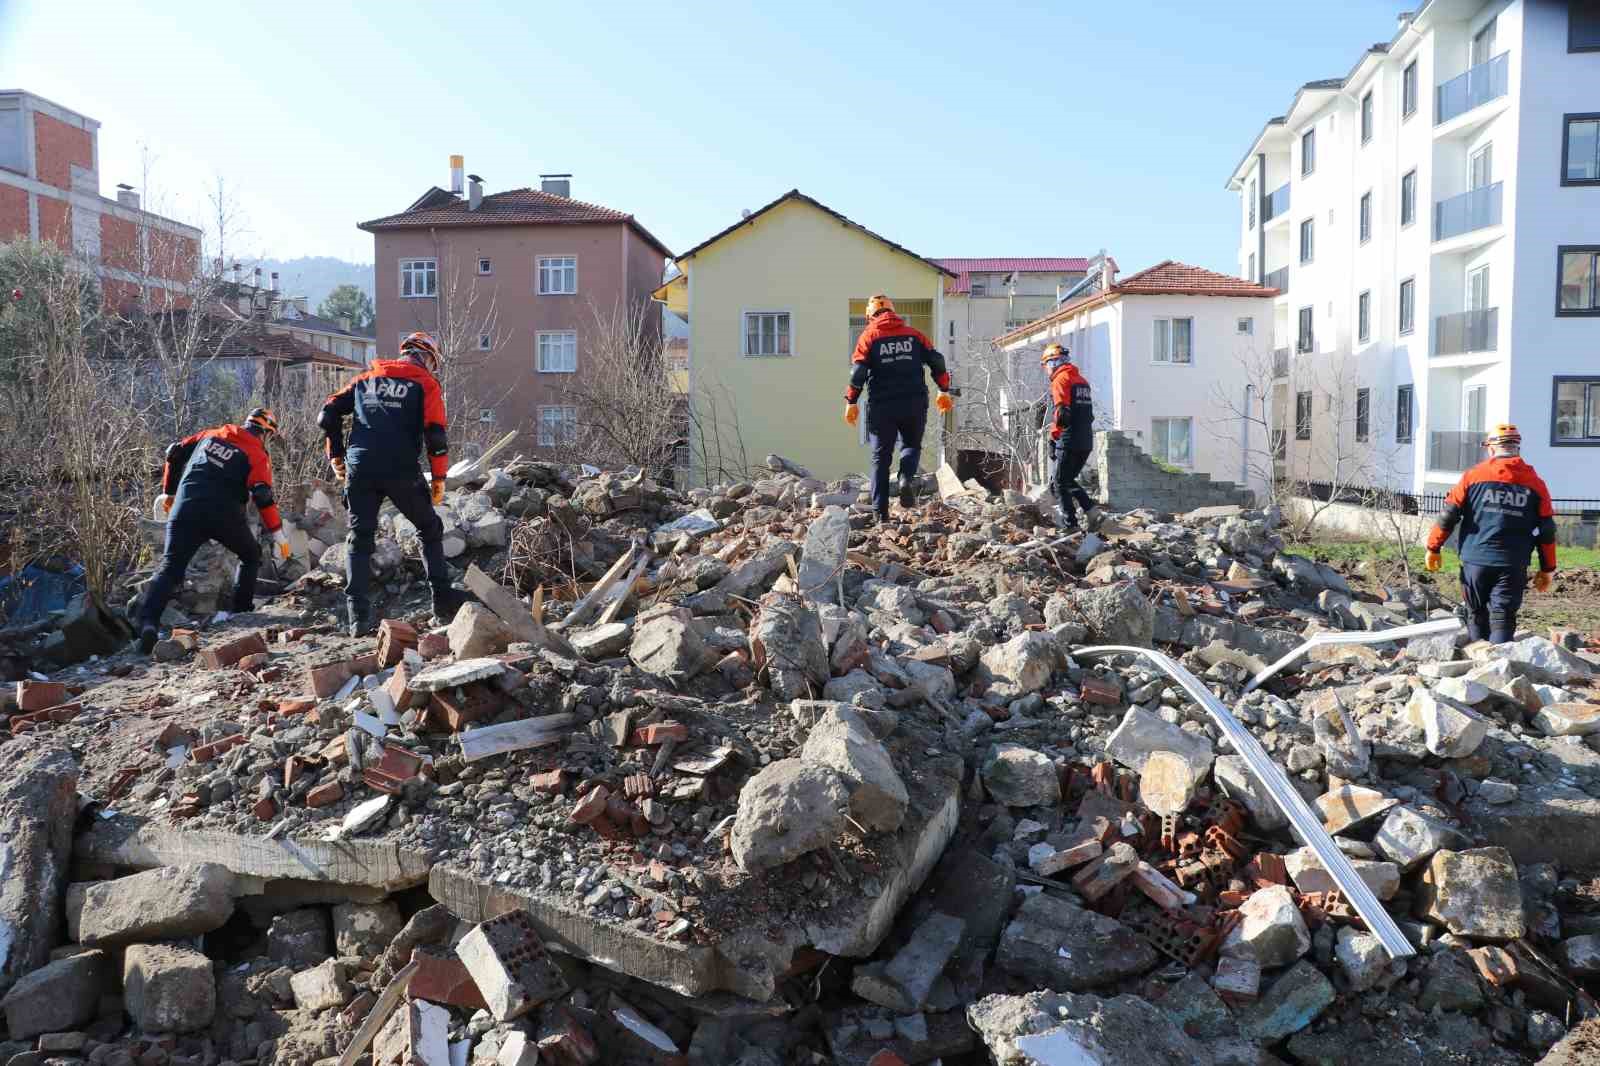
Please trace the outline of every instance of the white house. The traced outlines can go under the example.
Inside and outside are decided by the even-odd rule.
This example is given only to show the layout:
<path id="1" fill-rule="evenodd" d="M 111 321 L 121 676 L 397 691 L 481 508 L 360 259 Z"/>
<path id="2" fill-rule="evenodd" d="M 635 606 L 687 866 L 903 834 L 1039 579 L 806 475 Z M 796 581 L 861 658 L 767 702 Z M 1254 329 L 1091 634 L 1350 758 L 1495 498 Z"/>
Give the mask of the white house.
<path id="1" fill-rule="evenodd" d="M 1524 433 L 1524 452 L 1559 497 L 1594 496 L 1600 444 L 1600 84 L 1600 5 L 1534 0 L 1429 0 L 1401 21 L 1392 41 L 1370 47 L 1345 77 L 1305 83 L 1282 116 L 1269 119 L 1228 179 L 1227 188 L 1239 193 L 1239 272 L 1280 290 L 1271 319 L 1280 372 L 1270 408 L 1288 436 L 1284 462 L 1291 476 L 1332 481 L 1331 461 L 1360 452 L 1375 483 L 1407 492 L 1442 492 L 1479 458 L 1485 428 L 1514 421 Z"/>
<path id="2" fill-rule="evenodd" d="M 1256 283 L 1169 260 L 1120 281 L 1112 281 L 1108 266 L 1106 281 L 1093 292 L 1070 301 L 1044 317 L 998 338 L 997 346 L 1012 357 L 1019 374 L 1032 367 L 1032 392 L 1044 388 L 1038 355 L 1048 343 L 1062 342 L 1093 387 L 1098 427 L 1125 431 L 1151 456 L 1172 466 L 1242 484 L 1263 495 L 1266 485 L 1260 470 L 1247 470 L 1247 456 L 1269 449 L 1264 432 L 1239 414 L 1260 407 L 1251 370 L 1270 335 L 1275 291 Z"/>

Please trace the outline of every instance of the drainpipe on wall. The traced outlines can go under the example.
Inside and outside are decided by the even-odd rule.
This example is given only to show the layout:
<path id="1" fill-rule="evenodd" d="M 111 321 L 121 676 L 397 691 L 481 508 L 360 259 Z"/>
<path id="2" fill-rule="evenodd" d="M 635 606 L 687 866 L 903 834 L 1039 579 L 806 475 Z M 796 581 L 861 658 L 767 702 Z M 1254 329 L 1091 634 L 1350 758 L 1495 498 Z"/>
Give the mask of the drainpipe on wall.
<path id="1" fill-rule="evenodd" d="M 1248 479 L 1249 463 L 1248 457 L 1250 444 L 1250 423 L 1251 401 L 1254 388 L 1253 384 L 1247 383 L 1244 387 L 1244 404 L 1243 409 L 1245 417 L 1241 420 L 1242 424 L 1241 457 L 1241 470 L 1240 483 L 1245 489 L 1249 489 Z"/>

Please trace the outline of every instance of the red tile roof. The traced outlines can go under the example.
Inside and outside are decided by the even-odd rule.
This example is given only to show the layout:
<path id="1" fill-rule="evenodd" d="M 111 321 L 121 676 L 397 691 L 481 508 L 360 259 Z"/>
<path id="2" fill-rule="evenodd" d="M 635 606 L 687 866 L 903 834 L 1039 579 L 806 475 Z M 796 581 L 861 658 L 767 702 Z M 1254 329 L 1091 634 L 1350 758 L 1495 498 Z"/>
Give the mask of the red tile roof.
<path id="1" fill-rule="evenodd" d="M 947 284 L 947 293 L 970 293 L 970 274 L 974 272 L 991 273 L 1036 272 L 1047 273 L 1070 272 L 1084 273 L 1088 270 L 1089 260 L 1083 257 L 1003 258 L 941 258 L 933 260 L 958 275 L 954 281 Z"/>
<path id="2" fill-rule="evenodd" d="M 358 228 L 368 231 L 424 227 L 512 225 L 627 224 L 667 256 L 671 256 L 670 250 L 645 229 L 631 214 L 530 188 L 520 188 L 483 196 L 478 210 L 470 210 L 466 199 L 433 189 L 405 211 L 360 223 Z"/>

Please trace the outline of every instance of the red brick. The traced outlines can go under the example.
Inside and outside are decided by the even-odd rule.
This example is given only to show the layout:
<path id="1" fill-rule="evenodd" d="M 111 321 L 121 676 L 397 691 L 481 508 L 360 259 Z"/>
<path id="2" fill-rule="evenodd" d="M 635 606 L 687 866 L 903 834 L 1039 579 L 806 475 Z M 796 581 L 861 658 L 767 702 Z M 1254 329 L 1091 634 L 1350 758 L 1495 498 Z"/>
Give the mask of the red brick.
<path id="1" fill-rule="evenodd" d="M 610 794 L 606 786 L 597 786 L 579 799 L 569 816 L 569 820 L 574 824 L 587 825 L 604 815 Z"/>
<path id="2" fill-rule="evenodd" d="M 276 708 L 277 713 L 288 716 L 303 714 L 315 708 L 317 704 L 316 699 L 306 698 L 298 698 L 279 701 Z"/>
<path id="3" fill-rule="evenodd" d="M 406 663 L 402 662 L 395 666 L 393 673 L 383 687 L 393 702 L 397 712 L 402 712 L 410 707 L 418 695 L 407 688 L 411 675 Z"/>
<path id="4" fill-rule="evenodd" d="M 16 696 L 19 710 L 24 713 L 28 713 L 47 709 L 66 702 L 68 694 L 66 685 L 58 682 L 44 682 L 25 680 L 17 682 Z"/>
<path id="5" fill-rule="evenodd" d="M 566 772 L 560 769 L 554 769 L 541 773 L 533 774 L 530 779 L 530 784 L 534 790 L 542 793 L 555 795 L 564 792 L 566 783 Z"/>
<path id="6" fill-rule="evenodd" d="M 333 663 L 307 667 L 305 685 L 319 698 L 326 698 L 333 695 L 353 676 L 350 663 L 346 662 Z"/>
<path id="7" fill-rule="evenodd" d="M 208 669 L 220 669 L 231 666 L 250 656 L 258 654 L 265 655 L 267 647 L 262 635 L 254 631 L 224 643 L 208 647 L 201 652 L 201 661 Z"/>
<path id="8" fill-rule="evenodd" d="M 875 1054 L 868 1062 L 866 1066 L 908 1066 L 904 1059 L 891 1050 L 885 1049 Z"/>
<path id="9" fill-rule="evenodd" d="M 681 742 L 688 739 L 688 729 L 685 724 L 673 721 L 648 725 L 634 731 L 631 742 L 635 745 L 658 745 L 670 738 Z"/>
<path id="10" fill-rule="evenodd" d="M 306 807 L 317 808 L 339 802 L 344 796 L 344 789 L 340 782 L 335 779 L 312 789 L 306 796 Z"/>
<path id="11" fill-rule="evenodd" d="M 72 190 L 71 168 L 74 164 L 88 171 L 94 168 L 92 133 L 80 126 L 71 124 L 37 110 L 33 114 L 35 135 L 36 169 L 38 180 L 62 190 Z"/>
<path id="12" fill-rule="evenodd" d="M 244 734 L 235 734 L 214 742 L 190 749 L 190 759 L 197 763 L 203 763 L 211 761 L 235 747 L 246 742 Z"/>
<path id="13" fill-rule="evenodd" d="M 454 954 L 443 956 L 419 948 L 413 951 L 412 961 L 418 965 L 407 989 L 409 997 L 435 1003 L 446 1004 L 468 1010 L 487 1009 L 487 1004 L 466 966 Z"/>
<path id="14" fill-rule="evenodd" d="M 381 667 L 391 666 L 401 661 L 405 649 L 415 647 L 418 642 L 418 635 L 414 627 L 402 621 L 391 619 L 385 619 L 380 622 L 378 632 L 378 661 Z"/>
<path id="15" fill-rule="evenodd" d="M 275 801 L 270 797 L 263 797 L 255 802 L 252 808 L 255 817 L 262 821 L 268 821 L 275 817 L 277 810 Z"/>
<path id="16" fill-rule="evenodd" d="M 1080 689 L 1083 699 L 1087 702 L 1111 706 L 1120 705 L 1122 701 L 1122 694 L 1120 688 L 1114 684 L 1094 677 L 1084 677 L 1080 685 Z"/>
<path id="17" fill-rule="evenodd" d="M 419 654 L 425 661 L 449 654 L 450 649 L 448 635 L 442 632 L 436 633 L 430 632 L 420 636 L 418 641 L 417 648 Z"/>
<path id="18" fill-rule="evenodd" d="M 0 243 L 29 239 L 31 234 L 28 205 L 29 195 L 27 190 L 8 185 L 0 185 Z M 9 292 L 2 295 L 9 301 Z"/>

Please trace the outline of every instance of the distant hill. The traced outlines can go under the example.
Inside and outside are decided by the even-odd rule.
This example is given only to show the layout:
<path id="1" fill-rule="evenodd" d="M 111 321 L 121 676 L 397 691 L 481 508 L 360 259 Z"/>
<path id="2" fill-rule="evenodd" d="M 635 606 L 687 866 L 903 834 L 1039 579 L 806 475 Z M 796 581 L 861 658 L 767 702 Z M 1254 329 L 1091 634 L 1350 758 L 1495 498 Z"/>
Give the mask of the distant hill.
<path id="1" fill-rule="evenodd" d="M 317 256 L 297 258 L 285 261 L 265 259 L 257 263 L 243 262 L 244 274 L 247 280 L 251 270 L 258 264 L 262 271 L 263 284 L 268 284 L 272 270 L 279 272 L 281 288 L 286 294 L 307 297 L 309 306 L 313 312 L 334 288 L 342 284 L 355 284 L 370 296 L 374 296 L 374 269 L 372 264 L 353 263 L 330 257 Z"/>

